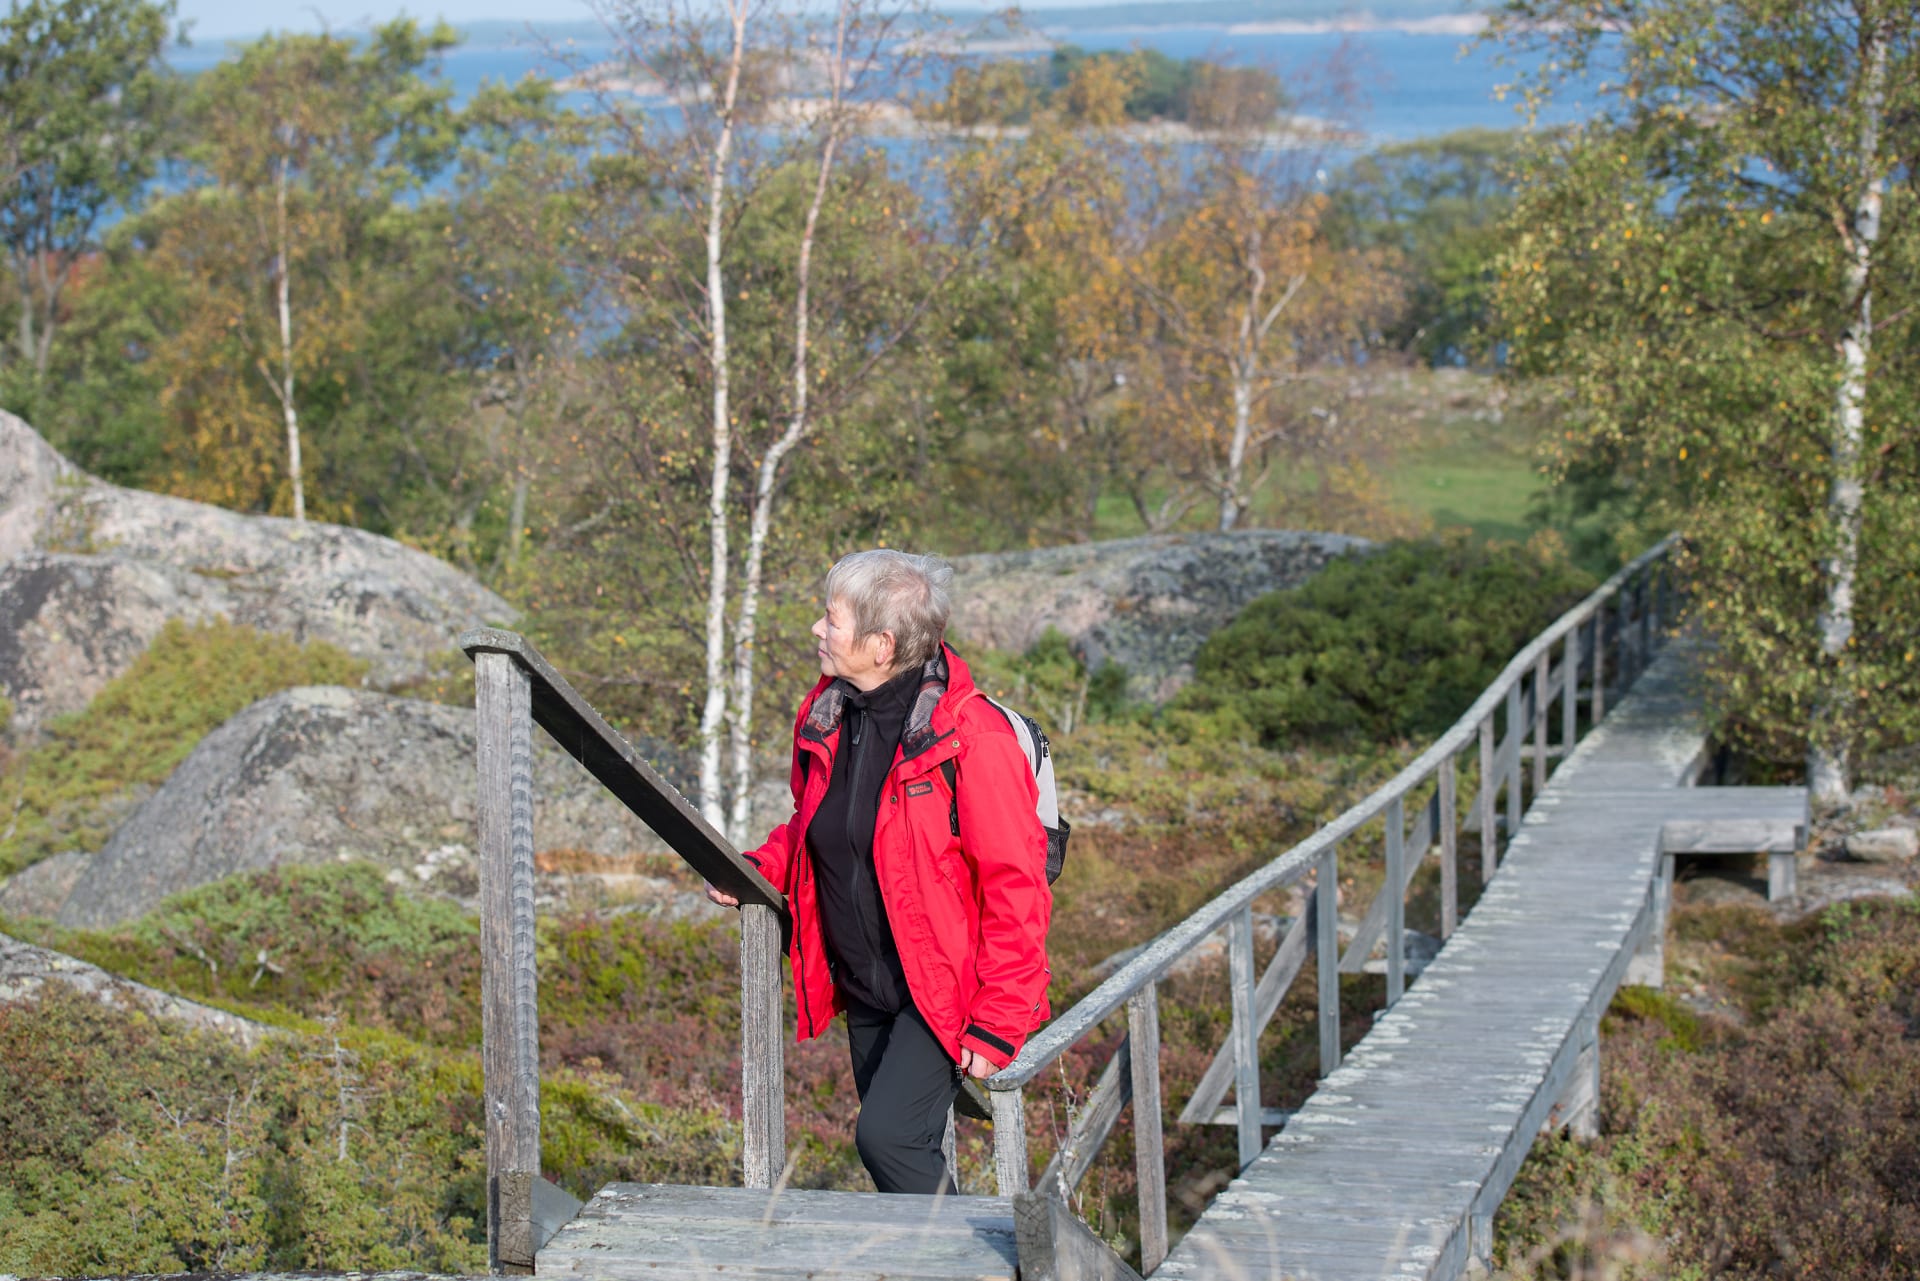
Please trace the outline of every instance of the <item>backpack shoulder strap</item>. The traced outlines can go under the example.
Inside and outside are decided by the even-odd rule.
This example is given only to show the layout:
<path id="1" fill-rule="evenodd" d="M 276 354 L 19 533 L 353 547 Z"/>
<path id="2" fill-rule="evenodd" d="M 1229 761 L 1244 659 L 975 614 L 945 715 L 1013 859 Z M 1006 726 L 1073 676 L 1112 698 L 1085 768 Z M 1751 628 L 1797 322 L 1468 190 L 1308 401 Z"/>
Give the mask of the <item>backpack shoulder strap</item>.
<path id="1" fill-rule="evenodd" d="M 957 838 L 960 832 L 957 804 L 957 764 L 951 756 L 940 762 L 939 768 L 947 782 L 949 790 L 949 809 L 950 833 Z M 950 710 L 958 725 L 958 711 L 975 697 L 984 697 L 976 686 L 959 698 Z"/>

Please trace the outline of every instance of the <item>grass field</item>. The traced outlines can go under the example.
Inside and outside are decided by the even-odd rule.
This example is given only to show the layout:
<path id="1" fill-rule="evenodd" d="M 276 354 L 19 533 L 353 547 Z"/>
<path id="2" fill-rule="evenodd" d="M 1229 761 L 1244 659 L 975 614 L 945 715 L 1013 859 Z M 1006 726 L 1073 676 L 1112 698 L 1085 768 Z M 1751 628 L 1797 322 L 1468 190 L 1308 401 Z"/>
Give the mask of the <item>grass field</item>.
<path id="1" fill-rule="evenodd" d="M 1533 462 L 1535 421 L 1525 415 L 1505 413 L 1474 394 L 1482 389 L 1470 384 L 1459 391 L 1461 404 L 1442 402 L 1425 410 L 1409 407 L 1412 437 L 1389 463 L 1385 480 L 1395 505 L 1428 518 L 1436 529 L 1466 527 L 1482 539 L 1522 540 L 1532 531 L 1525 518 L 1536 497 L 1543 493 L 1547 483 Z"/>
<path id="2" fill-rule="evenodd" d="M 1532 414 L 1513 411 L 1507 391 L 1490 377 L 1461 370 L 1390 369 L 1368 377 L 1362 399 L 1370 460 L 1363 478 L 1349 473 L 1331 484 L 1316 467 L 1277 467 L 1251 506 L 1251 523 L 1268 528 L 1302 528 L 1380 538 L 1464 528 L 1483 540 L 1524 540 L 1532 531 L 1526 516 L 1547 483 L 1533 462 L 1538 421 Z M 1097 534 L 1101 539 L 1133 536 L 1145 531 L 1129 500 L 1112 493 L 1101 501 Z M 1197 530 L 1212 528 L 1216 506 L 1202 502 L 1180 527 Z"/>

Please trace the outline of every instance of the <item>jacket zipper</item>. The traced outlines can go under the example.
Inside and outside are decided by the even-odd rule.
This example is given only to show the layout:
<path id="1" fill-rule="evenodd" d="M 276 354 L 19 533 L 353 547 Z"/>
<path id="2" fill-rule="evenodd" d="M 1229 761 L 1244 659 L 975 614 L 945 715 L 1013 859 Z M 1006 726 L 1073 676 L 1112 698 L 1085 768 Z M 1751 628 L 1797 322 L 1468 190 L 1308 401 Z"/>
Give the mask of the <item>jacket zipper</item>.
<path id="1" fill-rule="evenodd" d="M 877 993 L 881 983 L 883 946 L 878 925 L 871 912 L 865 910 L 870 902 L 883 910 L 877 875 L 877 840 L 865 864 L 859 857 L 853 834 L 849 830 L 847 838 L 856 878 L 867 877 L 871 887 L 871 899 L 864 892 L 858 897 L 862 912 L 861 929 L 867 946 L 868 964 L 867 982 L 869 991 Z M 852 780 L 858 781 L 861 758 L 867 749 L 869 718 L 864 710 L 854 709 L 848 719 L 853 753 L 848 765 L 848 776 Z M 876 798 L 876 828 L 878 823 L 879 803 Z M 885 795 L 886 785 L 884 780 L 879 795 Z"/>

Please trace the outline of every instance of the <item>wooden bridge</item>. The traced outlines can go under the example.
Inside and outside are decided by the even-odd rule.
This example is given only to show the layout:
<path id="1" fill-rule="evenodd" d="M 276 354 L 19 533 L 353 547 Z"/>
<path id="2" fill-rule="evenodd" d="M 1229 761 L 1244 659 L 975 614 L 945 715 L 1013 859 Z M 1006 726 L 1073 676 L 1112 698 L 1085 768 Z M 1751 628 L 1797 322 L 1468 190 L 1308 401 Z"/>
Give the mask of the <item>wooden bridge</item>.
<path id="1" fill-rule="evenodd" d="M 1491 1219 L 1538 1132 L 1563 1125 L 1590 1135 L 1596 1120 L 1599 1018 L 1621 981 L 1655 982 L 1676 855 L 1768 854 L 1770 894 L 1791 893 L 1795 851 L 1805 842 L 1805 789 L 1693 787 L 1706 744 L 1685 685 L 1686 647 L 1659 652 L 1672 614 L 1664 543 L 1633 562 L 1529 644 L 1450 730 L 1386 785 L 1165 932 L 1031 1040 L 1015 1062 L 961 1102 L 992 1121 L 997 1196 L 919 1197 L 776 1189 L 785 1166 L 779 950 L 784 900 L 529 647 L 510 632 L 468 632 L 461 641 L 478 666 L 490 1254 L 495 1270 L 609 1277 L 1021 1278 L 1451 1278 L 1488 1255 Z M 529 735 L 537 721 L 710 881 L 742 899 L 743 1187 L 727 1189 L 612 1184 L 583 1206 L 539 1177 Z M 1191 1098 L 1165 1100 L 1159 1070 L 1159 983 L 1177 963 L 1221 930 L 1226 930 L 1233 1025 Z M 1168 1103 L 1180 1103 L 1176 1123 L 1233 1126 L 1242 1170 L 1177 1244 L 1169 1242 L 1163 1134 Z M 1129 1106 L 1140 1205 L 1138 1273 L 1071 1213 L 1071 1196 Z M 1264 1106 L 1258 1040 L 1297 978 L 1310 971 L 1318 993 L 1320 1085 L 1296 1110 Z M 1123 1018 L 1127 1033 L 1036 1179 L 1025 1124 L 1025 1097 L 1071 1048 Z M 1404 940 L 1408 891 L 1428 858 L 1438 861 L 1440 952 L 1409 987 Z M 1384 940 L 1386 1011 L 1343 1052 L 1338 975 L 1358 971 Z M 1294 885 L 1312 886 L 1307 908 L 1263 961 L 1256 954 L 1253 902 Z M 1344 952 L 1336 932 L 1336 888 L 1358 865 L 1383 885 Z M 1464 921 L 1458 910 L 1461 835 L 1477 839 L 1484 887 Z"/>

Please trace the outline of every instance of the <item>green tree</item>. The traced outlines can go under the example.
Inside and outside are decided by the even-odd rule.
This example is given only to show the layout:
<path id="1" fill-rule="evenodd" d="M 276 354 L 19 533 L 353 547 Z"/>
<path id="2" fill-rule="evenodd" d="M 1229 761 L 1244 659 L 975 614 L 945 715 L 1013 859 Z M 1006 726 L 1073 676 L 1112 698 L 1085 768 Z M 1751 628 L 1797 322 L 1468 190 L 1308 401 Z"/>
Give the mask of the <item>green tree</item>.
<path id="1" fill-rule="evenodd" d="M 1346 245 L 1389 248 L 1396 253 L 1404 286 L 1404 303 L 1385 331 L 1386 341 L 1433 364 L 1464 363 L 1479 354 L 1486 337 L 1497 257 L 1505 242 L 1505 223 L 1513 207 L 1512 175 L 1521 157 L 1525 136 L 1514 131 L 1478 129 L 1383 147 L 1352 162 L 1331 184 L 1330 234 Z"/>
<path id="2" fill-rule="evenodd" d="M 378 28 L 364 44 L 335 36 L 269 35 L 211 69 L 196 82 L 189 110 L 194 185 L 154 211 L 152 248 L 187 299 L 186 324 L 155 352 L 167 371 L 162 385 L 180 431 L 171 446 L 175 490 L 244 508 L 285 510 L 300 520 L 307 510 L 302 417 L 334 425 L 354 393 L 352 373 L 394 351 L 375 343 L 372 316 L 426 245 L 420 224 L 395 207 L 445 167 L 456 137 L 450 87 L 422 75 L 433 58 L 455 41 L 450 27 L 425 30 L 405 19 Z M 380 500 L 377 485 L 323 500 L 332 511 L 352 518 L 356 499 Z M 322 439 L 323 453 L 350 453 L 352 440 Z M 390 399 L 380 409 L 397 417 L 405 410 Z"/>
<path id="3" fill-rule="evenodd" d="M 444 482 L 448 493 L 443 552 L 477 573 L 485 560 L 498 572 L 517 568 L 529 533 L 536 480 L 552 470 L 561 429 L 577 421 L 586 408 L 581 381 L 586 310 L 592 303 L 592 274 L 582 262 L 582 230 L 591 220 L 594 200 L 590 159 L 603 136 L 598 119 L 563 108 L 549 81 L 528 77 L 515 86 L 485 85 L 462 112 L 462 142 L 445 208 L 447 289 L 458 311 L 450 375 L 467 388 L 471 425 L 462 442 L 466 455 Z"/>
<path id="4" fill-rule="evenodd" d="M 909 242 L 920 229 L 918 196 L 890 175 L 883 155 L 857 147 L 869 92 L 911 82 L 918 42 L 899 39 L 905 9 L 889 0 L 846 0 L 818 16 L 743 0 L 618 0 L 607 13 L 623 42 L 618 62 L 652 76 L 681 112 L 679 128 L 665 129 L 614 90 L 601 97 L 621 149 L 598 164 L 608 195 L 584 251 L 607 275 L 611 318 L 622 330 L 606 347 L 607 456 L 591 461 L 603 510 L 579 518 L 597 524 L 644 513 L 644 549 L 624 547 L 629 564 L 668 572 L 675 596 L 702 598 L 701 656 L 676 675 L 687 693 L 698 687 L 699 803 L 712 822 L 744 840 L 761 677 L 771 668 L 759 628 L 773 583 L 818 570 L 825 549 L 799 532 L 864 523 L 886 483 L 827 499 L 801 478 L 817 462 L 831 475 L 863 453 L 867 431 L 888 423 L 874 396 L 932 309 L 931 296 L 954 275 L 958 259 L 937 244 Z M 654 609 L 663 585 L 655 581 L 642 608 Z M 610 475 L 629 492 L 608 494 L 602 481 Z M 690 490 L 703 494 L 699 510 L 683 504 Z M 911 426 L 893 421 L 897 441 Z"/>
<path id="5" fill-rule="evenodd" d="M 1603 47 L 1618 53 L 1619 85 L 1604 114 L 1530 163 L 1502 256 L 1501 313 L 1519 371 L 1560 379 L 1567 416 L 1556 459 L 1564 477 L 1601 474 L 1638 517 L 1622 527 L 1622 548 L 1668 526 L 1688 535 L 1684 564 L 1699 616 L 1717 641 L 1709 658 L 1728 731 L 1777 756 L 1804 751 L 1811 785 L 1823 803 L 1844 798 L 1851 757 L 1920 732 L 1920 674 L 1912 638 L 1919 626 L 1920 472 L 1912 428 L 1920 387 L 1913 355 L 1920 260 L 1913 182 L 1920 145 L 1920 13 L 1899 0 L 1855 0 L 1804 6 L 1781 0 L 1609 0 L 1512 0 L 1499 26 L 1511 39 L 1549 45 L 1556 73 L 1583 74 Z"/>
<path id="6" fill-rule="evenodd" d="M 174 5 L 141 0 L 18 0 L 0 20 L 0 232 L 12 278 L 15 337 L 8 372 L 14 376 L 9 399 L 29 412 L 51 361 L 65 298 L 82 257 L 92 250 L 103 218 L 133 202 L 155 171 L 168 118 L 172 85 L 160 62 Z"/>
<path id="7" fill-rule="evenodd" d="M 1036 518 L 1050 537 L 1093 539 L 1102 497 L 1115 485 L 1132 495 L 1144 525 L 1153 523 L 1143 487 L 1148 456 L 1141 444 L 1139 402 L 1127 393 L 1128 375 L 1151 317 L 1134 292 L 1127 268 L 1125 156 L 1099 137 L 1073 128 L 1056 110 L 1038 112 L 1024 140 L 982 143 L 955 156 L 948 172 L 955 220 L 978 230 L 985 249 L 981 270 L 970 272 L 955 310 L 948 367 L 952 414 L 976 425 L 987 451 L 999 458 L 988 521 L 1017 528 Z M 1025 482 L 1040 487 L 1023 502 L 1009 502 Z"/>

